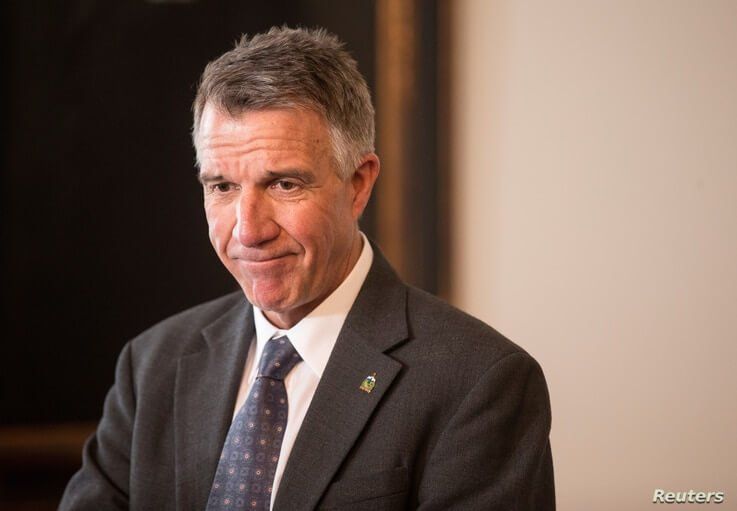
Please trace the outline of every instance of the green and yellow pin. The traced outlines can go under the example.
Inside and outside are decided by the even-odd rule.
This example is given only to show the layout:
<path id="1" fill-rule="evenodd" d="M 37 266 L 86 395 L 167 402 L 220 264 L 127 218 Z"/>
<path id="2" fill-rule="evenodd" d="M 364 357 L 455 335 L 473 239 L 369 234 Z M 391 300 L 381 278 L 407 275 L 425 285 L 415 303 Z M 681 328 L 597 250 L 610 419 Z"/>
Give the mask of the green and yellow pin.
<path id="1" fill-rule="evenodd" d="M 369 393 L 373 390 L 376 384 L 376 374 L 375 372 L 370 375 L 366 377 L 360 385 L 359 390 Z"/>

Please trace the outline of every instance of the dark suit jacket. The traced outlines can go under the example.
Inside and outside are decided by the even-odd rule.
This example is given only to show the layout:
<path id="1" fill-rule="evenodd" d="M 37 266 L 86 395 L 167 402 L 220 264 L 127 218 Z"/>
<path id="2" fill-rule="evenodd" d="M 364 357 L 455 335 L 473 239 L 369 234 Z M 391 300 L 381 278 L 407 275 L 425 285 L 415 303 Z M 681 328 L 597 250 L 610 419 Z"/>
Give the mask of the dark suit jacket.
<path id="1" fill-rule="evenodd" d="M 288 460 L 273 508 L 279 511 L 323 509 L 366 510 L 554 510 L 553 471 L 549 442 L 550 414 L 548 391 L 540 367 L 527 353 L 488 326 L 424 292 L 403 284 L 377 250 L 372 268 L 343 327 Z M 204 510 L 221 450 L 230 422 L 245 358 L 254 335 L 253 310 L 240 291 L 199 306 L 163 321 L 126 345 L 117 364 L 115 384 L 109 392 L 99 426 L 84 448 L 83 466 L 68 484 L 60 510 Z M 359 389 L 366 376 L 376 373 L 376 386 L 370 394 Z"/>

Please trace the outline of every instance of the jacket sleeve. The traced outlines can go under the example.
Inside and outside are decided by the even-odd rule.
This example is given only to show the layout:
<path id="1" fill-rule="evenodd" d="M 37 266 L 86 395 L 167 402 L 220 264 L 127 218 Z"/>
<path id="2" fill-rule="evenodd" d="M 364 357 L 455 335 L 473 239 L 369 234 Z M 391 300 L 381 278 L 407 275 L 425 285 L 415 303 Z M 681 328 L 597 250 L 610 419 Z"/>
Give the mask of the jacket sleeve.
<path id="1" fill-rule="evenodd" d="M 503 357 L 487 370 L 466 396 L 447 425 L 430 455 L 419 489 L 419 511 L 473 510 L 496 511 L 553 511 L 555 507 L 552 460 L 549 439 L 551 419 L 548 391 L 541 368 L 534 359 L 524 352 L 518 352 Z"/>
<path id="2" fill-rule="evenodd" d="M 129 506 L 129 479 L 131 440 L 135 410 L 135 398 L 132 380 L 131 346 L 127 343 L 117 361 L 115 381 L 105 400 L 103 415 L 94 434 L 88 439 L 83 449 L 81 469 L 72 477 L 67 486 L 59 507 L 59 511 L 106 510 L 127 510 Z"/>

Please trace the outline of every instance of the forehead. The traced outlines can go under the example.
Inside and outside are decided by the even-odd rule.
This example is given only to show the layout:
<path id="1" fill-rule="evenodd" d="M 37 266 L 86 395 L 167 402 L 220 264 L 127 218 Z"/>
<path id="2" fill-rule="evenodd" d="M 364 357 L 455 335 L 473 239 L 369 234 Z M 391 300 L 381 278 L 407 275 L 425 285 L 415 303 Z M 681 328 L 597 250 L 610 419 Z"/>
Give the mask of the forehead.
<path id="1" fill-rule="evenodd" d="M 330 147 L 329 133 L 327 123 L 322 115 L 308 109 L 271 109 L 248 111 L 233 115 L 208 103 L 203 110 L 197 138 L 198 157 L 218 157 L 263 151 L 276 152 L 299 152 L 319 157 Z"/>

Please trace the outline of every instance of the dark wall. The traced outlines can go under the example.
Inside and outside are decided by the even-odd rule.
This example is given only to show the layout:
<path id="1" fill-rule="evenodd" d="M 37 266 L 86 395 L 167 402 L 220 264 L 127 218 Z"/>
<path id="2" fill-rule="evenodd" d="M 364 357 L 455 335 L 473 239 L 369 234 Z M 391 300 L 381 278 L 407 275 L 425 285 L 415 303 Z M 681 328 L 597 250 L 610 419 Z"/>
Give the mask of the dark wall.
<path id="1" fill-rule="evenodd" d="M 3 130 L 0 216 L 3 338 L 0 354 L 0 425 L 98 419 L 106 390 L 112 382 L 115 358 L 125 341 L 172 313 L 237 288 L 209 246 L 189 138 L 190 106 L 203 65 L 230 47 L 242 32 L 253 33 L 281 23 L 324 26 L 345 40 L 373 89 L 374 4 L 369 1 L 204 1 L 187 3 L 80 1 L 3 3 Z M 365 229 L 372 232 L 372 213 L 368 211 Z"/>

